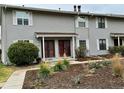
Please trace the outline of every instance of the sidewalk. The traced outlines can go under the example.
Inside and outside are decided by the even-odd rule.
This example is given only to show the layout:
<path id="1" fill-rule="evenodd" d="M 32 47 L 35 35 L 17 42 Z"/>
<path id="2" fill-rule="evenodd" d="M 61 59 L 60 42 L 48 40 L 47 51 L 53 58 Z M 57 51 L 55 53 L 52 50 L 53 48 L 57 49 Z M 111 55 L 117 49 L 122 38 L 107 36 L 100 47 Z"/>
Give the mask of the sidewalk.
<path id="1" fill-rule="evenodd" d="M 22 89 L 24 80 L 25 79 L 25 75 L 28 70 L 31 70 L 40 69 L 37 67 L 28 69 L 19 70 L 15 71 L 10 77 L 7 81 L 2 88 L 3 89 Z M 104 61 L 102 60 L 93 60 L 91 61 L 85 61 L 81 62 L 77 61 L 72 61 L 69 63 L 74 64 L 82 64 L 92 62 Z M 51 66 L 54 66 L 54 64 L 51 64 Z"/>

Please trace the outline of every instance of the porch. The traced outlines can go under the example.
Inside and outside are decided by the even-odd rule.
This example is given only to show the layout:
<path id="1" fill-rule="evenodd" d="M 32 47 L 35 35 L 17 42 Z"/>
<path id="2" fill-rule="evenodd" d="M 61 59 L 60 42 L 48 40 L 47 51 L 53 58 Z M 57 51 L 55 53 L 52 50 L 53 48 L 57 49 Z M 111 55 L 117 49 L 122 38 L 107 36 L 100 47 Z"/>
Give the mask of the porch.
<path id="1" fill-rule="evenodd" d="M 35 34 L 37 39 L 39 39 L 41 44 L 40 51 L 41 49 L 40 53 L 41 57 L 43 60 L 43 61 L 48 60 L 53 61 L 57 61 L 58 59 L 62 59 L 64 56 L 65 53 L 67 57 L 69 60 L 74 60 L 75 58 L 75 52 L 76 36 L 78 34 L 72 33 L 46 33 L 36 32 Z"/>
<path id="2" fill-rule="evenodd" d="M 124 33 L 110 33 L 110 35 L 113 40 L 113 45 L 116 46 L 124 46 Z"/>

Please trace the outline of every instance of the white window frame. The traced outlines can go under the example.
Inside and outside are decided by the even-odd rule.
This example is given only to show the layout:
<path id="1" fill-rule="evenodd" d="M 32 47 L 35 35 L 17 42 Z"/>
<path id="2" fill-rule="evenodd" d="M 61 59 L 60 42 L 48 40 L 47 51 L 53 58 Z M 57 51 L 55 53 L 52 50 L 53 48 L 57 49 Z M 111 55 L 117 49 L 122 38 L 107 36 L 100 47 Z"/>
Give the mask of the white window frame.
<path id="1" fill-rule="evenodd" d="M 25 39 L 18 39 L 18 40 L 14 40 L 13 43 L 15 43 L 19 41 L 20 40 L 25 41 L 25 40 L 29 40 L 29 43 L 33 43 L 33 40 Z"/>
<path id="2" fill-rule="evenodd" d="M 80 28 L 79 26 L 79 22 L 85 22 L 85 27 L 81 27 L 82 28 L 88 28 L 88 17 L 86 16 L 82 16 L 86 18 L 84 19 L 82 19 L 81 16 L 78 16 L 76 19 L 76 27 L 79 28 Z"/>
<path id="3" fill-rule="evenodd" d="M 89 50 L 89 39 L 80 39 L 79 42 L 79 47 L 80 45 L 80 40 L 85 40 L 86 42 L 86 49 Z"/>
<path id="4" fill-rule="evenodd" d="M 98 18 L 100 17 L 96 17 L 96 28 L 100 29 L 104 29 L 108 28 L 107 19 L 107 17 L 102 17 L 105 18 L 105 28 L 98 28 Z"/>
<path id="5" fill-rule="evenodd" d="M 109 44 L 108 39 L 105 39 L 106 41 L 106 50 L 100 50 L 99 45 L 99 41 L 100 39 L 104 39 L 104 38 L 101 38 L 96 40 L 97 42 L 97 50 L 104 51 L 108 50 L 109 46 Z"/>
<path id="6" fill-rule="evenodd" d="M 24 24 L 23 22 L 22 26 L 32 26 L 33 25 L 33 21 L 32 12 L 25 11 L 21 11 L 15 10 L 13 12 L 13 25 L 18 25 L 17 20 L 16 12 L 28 12 L 29 16 L 28 21 L 28 25 L 24 25 Z M 23 18 L 22 16 L 21 18 Z"/>

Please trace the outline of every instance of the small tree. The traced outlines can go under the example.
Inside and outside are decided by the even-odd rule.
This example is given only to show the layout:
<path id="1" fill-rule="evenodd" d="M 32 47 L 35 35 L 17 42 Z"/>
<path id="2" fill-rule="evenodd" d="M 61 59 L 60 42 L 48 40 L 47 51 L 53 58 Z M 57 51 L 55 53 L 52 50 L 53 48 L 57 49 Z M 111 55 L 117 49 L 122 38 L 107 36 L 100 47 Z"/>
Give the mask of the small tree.
<path id="1" fill-rule="evenodd" d="M 38 56 L 38 52 L 39 50 L 34 44 L 26 42 L 19 42 L 11 44 L 8 50 L 8 55 L 10 62 L 15 64 L 18 65 L 24 65 L 31 64 Z"/>

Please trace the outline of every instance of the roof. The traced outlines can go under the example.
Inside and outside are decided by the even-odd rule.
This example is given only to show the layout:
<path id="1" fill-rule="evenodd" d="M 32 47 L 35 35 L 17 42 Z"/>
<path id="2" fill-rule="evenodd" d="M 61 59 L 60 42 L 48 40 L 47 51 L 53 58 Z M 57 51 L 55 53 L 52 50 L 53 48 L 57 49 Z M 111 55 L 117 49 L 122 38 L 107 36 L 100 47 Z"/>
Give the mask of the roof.
<path id="1" fill-rule="evenodd" d="M 124 15 L 114 14 L 103 14 L 101 13 L 102 14 L 98 13 L 82 12 L 77 12 L 71 11 L 57 10 L 50 9 L 38 8 L 30 7 L 20 6 L 12 5 L 0 4 L 1 7 L 10 8 L 19 9 L 26 10 L 39 11 L 45 12 L 56 13 L 64 14 L 75 15 L 83 15 L 96 16 L 100 16 L 111 17 L 120 18 L 124 18 Z"/>

